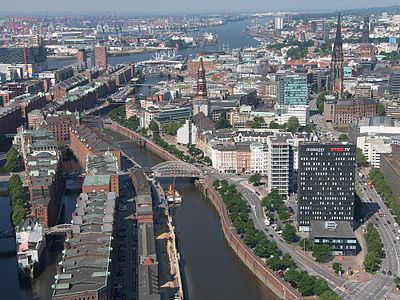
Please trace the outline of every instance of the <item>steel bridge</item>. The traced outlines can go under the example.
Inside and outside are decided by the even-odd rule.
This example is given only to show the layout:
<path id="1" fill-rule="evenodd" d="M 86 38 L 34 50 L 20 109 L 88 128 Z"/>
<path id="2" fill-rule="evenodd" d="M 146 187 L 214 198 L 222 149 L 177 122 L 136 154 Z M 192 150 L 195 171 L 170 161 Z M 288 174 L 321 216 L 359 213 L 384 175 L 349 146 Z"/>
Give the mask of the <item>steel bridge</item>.
<path id="1" fill-rule="evenodd" d="M 179 161 L 166 161 L 152 167 L 152 171 L 154 172 L 154 177 L 159 178 L 168 178 L 172 177 L 185 178 L 199 178 L 203 177 L 202 171 L 194 165 L 185 162 Z"/>
<path id="2" fill-rule="evenodd" d="M 43 232 L 47 235 L 58 234 L 65 234 L 67 231 L 72 230 L 72 224 L 58 224 L 60 225 L 56 225 L 44 231 L 46 232 Z"/>

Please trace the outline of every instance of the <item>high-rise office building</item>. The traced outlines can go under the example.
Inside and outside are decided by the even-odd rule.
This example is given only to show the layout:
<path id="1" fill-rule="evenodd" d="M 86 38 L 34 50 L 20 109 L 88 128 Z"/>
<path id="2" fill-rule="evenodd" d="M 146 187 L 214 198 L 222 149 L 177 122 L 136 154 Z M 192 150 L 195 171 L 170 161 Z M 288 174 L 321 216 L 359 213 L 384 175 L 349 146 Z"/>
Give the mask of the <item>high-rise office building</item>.
<path id="1" fill-rule="evenodd" d="M 389 82 L 389 90 L 391 95 L 400 95 L 400 72 L 396 72 L 398 73 L 393 73 L 390 75 Z"/>
<path id="2" fill-rule="evenodd" d="M 107 50 L 105 46 L 101 46 L 99 45 L 94 47 L 94 62 L 96 67 L 104 69 L 104 70 L 107 69 Z"/>
<path id="3" fill-rule="evenodd" d="M 275 23 L 275 29 L 279 30 L 283 29 L 284 23 L 284 18 L 280 16 L 276 16 L 274 21 Z"/>
<path id="4" fill-rule="evenodd" d="M 307 76 L 297 75 L 287 75 L 280 79 L 278 83 L 278 103 L 281 105 L 307 105 L 309 97 L 309 92 L 307 80 Z"/>
<path id="5" fill-rule="evenodd" d="M 334 43 L 332 54 L 331 65 L 331 76 L 330 80 L 331 80 L 330 90 L 332 94 L 337 98 L 335 99 L 341 99 L 343 94 L 343 79 L 344 75 L 343 64 L 344 60 L 343 51 L 343 44 L 341 32 L 341 17 L 339 12 L 337 27 L 336 36 Z"/>
<path id="6" fill-rule="evenodd" d="M 298 217 L 299 231 L 310 231 L 311 221 L 344 221 L 349 222 L 353 229 L 355 187 L 355 155 L 356 149 L 354 145 L 338 143 L 334 144 L 304 143 L 299 146 L 298 198 Z"/>

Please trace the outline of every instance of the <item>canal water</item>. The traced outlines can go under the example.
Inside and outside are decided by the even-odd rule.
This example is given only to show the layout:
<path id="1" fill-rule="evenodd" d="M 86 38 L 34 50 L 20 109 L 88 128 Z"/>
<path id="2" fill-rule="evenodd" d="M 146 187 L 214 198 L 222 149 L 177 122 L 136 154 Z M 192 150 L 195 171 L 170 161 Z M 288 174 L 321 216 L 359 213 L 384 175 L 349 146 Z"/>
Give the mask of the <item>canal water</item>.
<path id="1" fill-rule="evenodd" d="M 269 290 L 260 284 L 256 277 L 251 273 L 235 255 L 225 240 L 219 222 L 219 216 L 212 205 L 192 183 L 178 182 L 177 187 L 183 197 L 183 202 L 182 206 L 174 210 L 173 217 L 176 226 L 184 271 L 187 293 L 190 300 L 217 300 L 228 299 L 232 300 L 251 299 L 264 299 L 273 300 L 278 298 Z M 161 162 L 162 160 L 144 148 L 138 147 L 122 136 L 107 130 L 107 135 L 112 137 L 116 140 L 126 140 L 118 143 L 121 149 L 144 167 L 151 167 Z"/>

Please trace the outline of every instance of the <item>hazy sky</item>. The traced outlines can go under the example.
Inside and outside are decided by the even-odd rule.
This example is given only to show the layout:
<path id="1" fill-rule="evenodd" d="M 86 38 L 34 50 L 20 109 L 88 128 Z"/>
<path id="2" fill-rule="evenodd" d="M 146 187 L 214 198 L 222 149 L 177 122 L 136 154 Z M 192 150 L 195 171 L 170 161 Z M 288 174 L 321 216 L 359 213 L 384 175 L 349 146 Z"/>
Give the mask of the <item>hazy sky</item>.
<path id="1" fill-rule="evenodd" d="M 332 10 L 352 8 L 356 8 L 373 7 L 400 4 L 399 0 L 295 0 L 197 0 L 199 1 L 190 0 L 88 0 L 0 0 L 0 11 L 33 11 L 37 12 L 72 11 L 77 12 L 113 11 L 138 13 L 145 12 L 190 12 L 194 13 L 198 12 L 237 11 L 254 11 L 299 10 L 303 11 L 308 10 Z"/>

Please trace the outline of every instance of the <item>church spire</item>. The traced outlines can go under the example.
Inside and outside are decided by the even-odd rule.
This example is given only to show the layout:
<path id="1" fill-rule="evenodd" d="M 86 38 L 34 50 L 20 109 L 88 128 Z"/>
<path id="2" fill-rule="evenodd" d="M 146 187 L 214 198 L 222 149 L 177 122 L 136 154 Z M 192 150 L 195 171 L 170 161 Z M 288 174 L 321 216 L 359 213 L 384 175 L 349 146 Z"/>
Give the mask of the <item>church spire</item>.
<path id="1" fill-rule="evenodd" d="M 337 30 L 332 53 L 331 66 L 331 81 L 330 90 L 333 95 L 338 99 L 342 98 L 343 90 L 343 76 L 344 78 L 343 65 L 344 60 L 343 53 L 343 43 L 341 31 L 341 16 L 339 12 L 338 19 Z"/>
<path id="2" fill-rule="evenodd" d="M 203 58 L 201 56 L 200 61 L 200 62 L 197 74 L 198 78 L 197 79 L 197 95 L 196 93 L 197 98 L 207 99 L 207 87 L 206 83 L 205 70 L 203 62 Z"/>
<path id="3" fill-rule="evenodd" d="M 366 44 L 370 43 L 369 42 L 369 28 L 370 24 L 369 17 L 366 15 L 364 18 L 362 34 L 362 38 L 361 43 Z"/>

